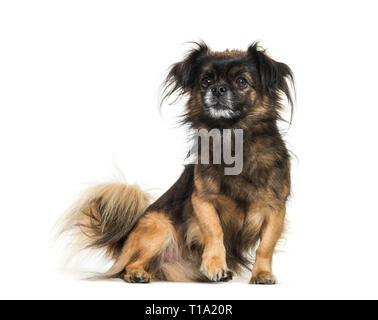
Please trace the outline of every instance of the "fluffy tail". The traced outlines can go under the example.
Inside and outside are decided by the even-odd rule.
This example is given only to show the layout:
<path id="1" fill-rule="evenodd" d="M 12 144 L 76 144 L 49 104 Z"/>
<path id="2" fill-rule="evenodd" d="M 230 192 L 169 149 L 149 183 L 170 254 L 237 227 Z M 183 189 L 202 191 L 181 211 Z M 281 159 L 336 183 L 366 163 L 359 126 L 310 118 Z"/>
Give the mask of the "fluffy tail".
<path id="1" fill-rule="evenodd" d="M 118 183 L 109 183 L 107 184 L 100 184 L 93 187 L 86 191 L 72 208 L 64 219 L 60 234 L 69 234 L 75 249 L 74 253 L 87 248 L 103 249 L 110 258 L 116 259 L 119 254 L 126 239 L 129 234 L 150 203 L 150 196 L 137 186 Z"/>

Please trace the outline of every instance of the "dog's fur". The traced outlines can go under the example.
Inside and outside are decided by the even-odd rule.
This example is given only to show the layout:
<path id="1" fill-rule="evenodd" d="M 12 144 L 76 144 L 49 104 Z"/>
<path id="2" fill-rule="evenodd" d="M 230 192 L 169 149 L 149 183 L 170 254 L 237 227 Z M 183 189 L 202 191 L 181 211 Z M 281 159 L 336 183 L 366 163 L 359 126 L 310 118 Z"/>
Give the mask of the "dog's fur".
<path id="1" fill-rule="evenodd" d="M 104 248 L 115 261 L 107 276 L 118 276 L 129 282 L 148 282 L 152 280 L 185 281 L 227 281 L 236 273 L 251 266 L 252 260 L 250 253 L 257 248 L 251 283 L 260 284 L 273 284 L 276 280 L 272 273 L 272 257 L 275 246 L 283 231 L 285 218 L 285 205 L 290 192 L 290 163 L 289 155 L 277 126 L 284 96 L 292 104 L 290 85 L 293 85 L 293 76 L 289 66 L 272 60 L 255 42 L 247 51 L 229 50 L 222 52 L 213 52 L 204 43 L 200 43 L 180 62 L 172 66 L 165 82 L 165 99 L 177 93 L 188 97 L 183 121 L 195 129 L 243 129 L 244 168 L 239 175 L 224 175 L 225 164 L 188 164 L 178 181 L 156 201 L 148 206 L 150 198 L 137 187 L 120 184 L 100 185 L 89 191 L 81 202 L 72 210 L 64 227 L 65 230 L 76 230 L 83 244 L 98 248 Z"/>

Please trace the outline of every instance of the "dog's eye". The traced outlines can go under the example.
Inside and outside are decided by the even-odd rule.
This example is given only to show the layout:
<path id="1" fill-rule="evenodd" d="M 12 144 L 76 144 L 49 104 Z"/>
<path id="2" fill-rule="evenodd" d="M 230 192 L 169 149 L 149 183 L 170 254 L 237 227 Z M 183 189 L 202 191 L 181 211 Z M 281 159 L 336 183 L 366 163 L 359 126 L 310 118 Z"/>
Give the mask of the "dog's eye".
<path id="1" fill-rule="evenodd" d="M 241 77 L 237 78 L 235 82 L 235 86 L 239 89 L 243 89 L 247 87 L 248 84 L 245 78 Z"/>
<path id="2" fill-rule="evenodd" d="M 210 78 L 206 77 L 201 80 L 201 85 L 206 88 L 211 85 L 212 82 Z"/>

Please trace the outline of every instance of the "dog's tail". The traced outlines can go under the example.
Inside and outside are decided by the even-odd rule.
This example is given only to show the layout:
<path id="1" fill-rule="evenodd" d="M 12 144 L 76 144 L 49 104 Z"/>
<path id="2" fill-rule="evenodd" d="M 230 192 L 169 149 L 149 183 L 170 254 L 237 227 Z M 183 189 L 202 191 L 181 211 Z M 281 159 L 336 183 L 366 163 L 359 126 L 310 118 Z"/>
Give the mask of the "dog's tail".
<path id="1" fill-rule="evenodd" d="M 120 183 L 107 183 L 97 185 L 87 190 L 74 205 L 64 218 L 60 230 L 60 234 L 69 234 L 72 247 L 75 248 L 74 253 L 87 248 L 103 249 L 110 258 L 116 259 L 119 254 L 126 239 L 150 203 L 150 196 L 137 186 Z"/>

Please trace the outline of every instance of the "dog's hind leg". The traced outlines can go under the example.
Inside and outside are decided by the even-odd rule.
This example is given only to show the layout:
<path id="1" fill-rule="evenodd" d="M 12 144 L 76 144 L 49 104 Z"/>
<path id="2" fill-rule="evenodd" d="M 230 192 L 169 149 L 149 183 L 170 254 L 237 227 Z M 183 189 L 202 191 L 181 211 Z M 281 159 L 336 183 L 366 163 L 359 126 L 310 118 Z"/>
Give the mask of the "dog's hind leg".
<path id="1" fill-rule="evenodd" d="M 138 283 L 146 283 L 151 281 L 151 274 L 148 272 L 151 262 L 156 258 L 163 254 L 169 245 L 175 244 L 175 232 L 172 224 L 169 218 L 164 213 L 156 212 L 150 212 L 143 216 L 140 220 L 126 241 L 121 253 L 112 269 L 117 271 L 121 268 L 125 271 L 121 273 L 122 278 L 127 282 Z"/>

